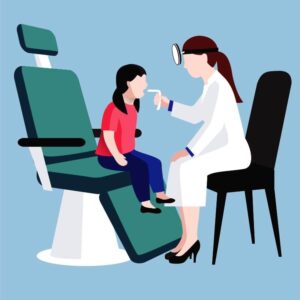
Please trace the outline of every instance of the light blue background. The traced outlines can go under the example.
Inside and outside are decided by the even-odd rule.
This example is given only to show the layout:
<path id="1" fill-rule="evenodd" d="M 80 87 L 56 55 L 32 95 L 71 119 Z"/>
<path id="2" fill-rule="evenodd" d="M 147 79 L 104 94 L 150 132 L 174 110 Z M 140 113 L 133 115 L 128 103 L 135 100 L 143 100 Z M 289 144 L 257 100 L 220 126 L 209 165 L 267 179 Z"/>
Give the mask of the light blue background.
<path id="1" fill-rule="evenodd" d="M 299 234 L 299 148 L 299 16 L 300 6 L 298 1 L 111 1 L 60 1 L 9 0 L 1 2 L 1 227 L 1 299 L 159 299 L 220 299 L 300 299 Z M 46 264 L 37 260 L 35 256 L 38 251 L 48 248 L 51 244 L 62 194 L 59 190 L 49 193 L 43 191 L 36 181 L 34 167 L 28 151 L 17 146 L 17 140 L 26 135 L 13 77 L 14 69 L 20 65 L 34 65 L 33 56 L 24 52 L 19 45 L 15 28 L 20 22 L 50 29 L 55 33 L 59 47 L 59 55 L 51 59 L 54 67 L 71 69 L 78 73 L 93 127 L 99 127 L 102 112 L 113 92 L 116 71 L 122 64 L 135 63 L 143 65 L 148 73 L 149 87 L 161 89 L 168 96 L 186 103 L 193 103 L 201 93 L 202 83 L 190 78 L 184 69 L 173 64 L 170 54 L 170 45 L 174 42 L 181 44 L 192 35 L 206 35 L 212 37 L 231 61 L 236 83 L 244 102 L 239 107 L 244 126 L 246 128 L 257 80 L 263 72 L 271 70 L 285 70 L 291 74 L 293 82 L 276 168 L 276 186 L 278 211 L 283 257 L 278 258 L 265 197 L 262 191 L 255 192 L 256 245 L 251 245 L 244 195 L 239 193 L 230 195 L 226 206 L 217 262 L 215 266 L 211 265 L 215 207 L 215 194 L 209 191 L 207 206 L 201 212 L 199 236 L 203 245 L 196 265 L 190 262 L 176 266 L 168 264 L 162 256 L 141 265 L 130 263 L 108 267 L 74 268 Z M 142 99 L 142 108 L 139 117 L 139 126 L 143 131 L 143 136 L 138 141 L 137 148 L 162 158 L 166 177 L 170 155 L 185 146 L 197 128 L 172 118 L 164 111 L 156 112 L 152 105 L 152 98 L 148 95 Z"/>

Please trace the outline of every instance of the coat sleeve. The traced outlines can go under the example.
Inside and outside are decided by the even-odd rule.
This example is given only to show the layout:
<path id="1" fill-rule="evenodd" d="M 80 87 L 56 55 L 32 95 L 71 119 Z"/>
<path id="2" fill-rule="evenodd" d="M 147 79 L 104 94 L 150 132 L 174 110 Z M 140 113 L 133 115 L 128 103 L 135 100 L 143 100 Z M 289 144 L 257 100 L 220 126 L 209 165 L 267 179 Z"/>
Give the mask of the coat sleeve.
<path id="1" fill-rule="evenodd" d="M 202 115 L 206 115 L 203 119 L 204 123 L 189 143 L 187 147 L 193 155 L 199 155 L 203 151 L 222 129 L 224 126 L 224 103 L 219 91 L 219 86 L 216 82 L 215 84 L 211 85 L 207 92 L 204 100 L 205 106 L 201 107 L 203 108 Z"/>
<path id="2" fill-rule="evenodd" d="M 193 105 L 186 105 L 172 100 L 171 110 L 171 116 L 182 120 L 192 124 L 197 124 L 203 121 L 202 107 L 203 105 L 202 97 Z"/>

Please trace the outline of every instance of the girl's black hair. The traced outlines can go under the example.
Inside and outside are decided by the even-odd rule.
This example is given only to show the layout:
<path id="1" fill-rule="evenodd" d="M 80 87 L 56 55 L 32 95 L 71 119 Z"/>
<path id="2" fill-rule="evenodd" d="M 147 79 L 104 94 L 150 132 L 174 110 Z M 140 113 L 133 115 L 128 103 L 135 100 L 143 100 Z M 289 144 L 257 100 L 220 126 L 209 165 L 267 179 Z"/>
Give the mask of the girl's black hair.
<path id="1" fill-rule="evenodd" d="M 117 72 L 116 77 L 116 88 L 113 94 L 113 102 L 118 109 L 127 115 L 127 111 L 123 97 L 123 93 L 127 92 L 128 87 L 127 85 L 127 81 L 132 81 L 138 74 L 138 76 L 142 76 L 146 74 L 146 71 L 141 66 L 133 64 L 123 65 Z M 138 113 L 140 106 L 140 102 L 139 98 L 134 100 L 134 105 Z"/>

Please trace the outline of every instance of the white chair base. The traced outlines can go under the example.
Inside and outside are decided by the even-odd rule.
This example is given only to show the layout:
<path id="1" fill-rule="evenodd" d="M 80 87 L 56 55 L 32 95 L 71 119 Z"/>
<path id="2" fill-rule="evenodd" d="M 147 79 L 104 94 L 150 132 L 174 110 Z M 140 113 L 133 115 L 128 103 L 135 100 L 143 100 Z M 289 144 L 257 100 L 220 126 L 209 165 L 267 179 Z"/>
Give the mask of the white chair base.
<path id="1" fill-rule="evenodd" d="M 125 250 L 119 248 L 115 232 L 113 227 L 100 202 L 98 194 L 92 194 L 65 190 L 63 196 L 54 238 L 52 248 L 38 253 L 37 258 L 44 262 L 62 265 L 77 266 L 95 266 L 108 265 L 126 262 L 129 258 Z"/>
<path id="2" fill-rule="evenodd" d="M 42 261 L 48 263 L 60 265 L 71 266 L 100 266 L 117 264 L 121 263 L 126 262 L 129 260 L 128 256 L 125 250 L 120 249 L 115 252 L 116 253 L 111 253 L 111 256 L 102 257 L 94 258 L 88 259 L 90 258 L 74 259 L 60 258 L 52 256 L 51 251 L 52 253 L 52 249 L 48 249 L 40 252 L 37 254 L 37 258 Z"/>

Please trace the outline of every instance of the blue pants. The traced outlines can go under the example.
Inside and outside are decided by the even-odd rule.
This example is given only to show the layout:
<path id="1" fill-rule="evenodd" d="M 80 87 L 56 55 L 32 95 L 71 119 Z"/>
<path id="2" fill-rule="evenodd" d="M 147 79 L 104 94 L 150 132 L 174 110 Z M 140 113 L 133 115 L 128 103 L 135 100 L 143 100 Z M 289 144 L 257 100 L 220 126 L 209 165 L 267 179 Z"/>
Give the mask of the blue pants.
<path id="1" fill-rule="evenodd" d="M 126 166 L 119 166 L 112 156 L 98 156 L 98 161 L 101 166 L 108 169 L 120 171 L 128 171 L 130 174 L 133 187 L 135 193 L 139 201 L 142 202 L 150 199 L 150 191 L 149 184 L 151 187 L 153 192 L 159 192 L 164 191 L 164 186 L 161 161 L 155 157 L 133 150 L 134 151 L 124 154 L 126 158 L 128 163 Z"/>

